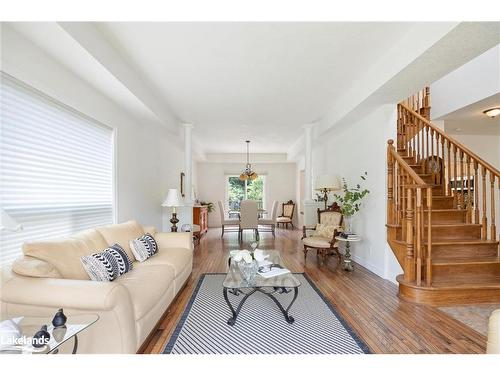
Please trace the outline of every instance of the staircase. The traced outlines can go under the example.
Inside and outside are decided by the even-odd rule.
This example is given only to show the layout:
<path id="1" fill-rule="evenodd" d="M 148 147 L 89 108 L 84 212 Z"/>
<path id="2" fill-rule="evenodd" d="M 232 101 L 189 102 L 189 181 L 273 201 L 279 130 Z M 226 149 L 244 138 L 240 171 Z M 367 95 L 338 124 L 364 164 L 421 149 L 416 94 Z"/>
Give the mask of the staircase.
<path id="1" fill-rule="evenodd" d="M 397 141 L 389 140 L 387 148 L 387 234 L 388 242 L 405 273 L 397 277 L 400 297 L 406 300 L 431 305 L 446 305 L 491 302 L 500 302 L 500 250 L 496 227 L 500 198 L 500 172 L 429 121 L 430 115 L 430 102 L 429 87 L 398 104 Z"/>

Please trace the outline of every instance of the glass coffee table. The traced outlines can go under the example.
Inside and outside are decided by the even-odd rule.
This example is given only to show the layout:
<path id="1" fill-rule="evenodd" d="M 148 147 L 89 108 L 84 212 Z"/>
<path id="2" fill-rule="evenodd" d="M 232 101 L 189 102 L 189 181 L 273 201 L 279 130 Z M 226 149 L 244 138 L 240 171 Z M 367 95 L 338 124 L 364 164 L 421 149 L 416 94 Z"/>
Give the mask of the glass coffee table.
<path id="1" fill-rule="evenodd" d="M 289 313 L 290 309 L 296 300 L 298 295 L 298 291 L 301 284 L 299 280 L 291 273 L 282 274 L 274 277 L 266 278 L 258 274 L 255 278 L 254 282 L 250 284 L 245 280 L 236 262 L 232 262 L 230 257 L 228 261 L 229 270 L 223 282 L 223 292 L 224 298 L 231 312 L 232 316 L 228 319 L 227 323 L 232 326 L 236 323 L 236 320 L 246 300 L 256 292 L 262 293 L 270 298 L 279 308 L 288 323 L 294 323 L 294 318 Z M 264 250 L 265 254 L 270 256 L 266 259 L 272 263 L 272 267 L 283 268 L 283 263 L 279 251 L 275 250 Z M 293 291 L 294 295 L 289 305 L 285 308 L 276 297 L 277 294 L 287 294 Z M 244 296 L 234 308 L 228 297 L 228 293 L 238 296 Z"/>
<path id="2" fill-rule="evenodd" d="M 79 314 L 77 315 L 68 315 L 66 324 L 62 327 L 56 328 L 51 324 L 52 317 L 24 317 L 19 324 L 21 331 L 22 339 L 27 345 L 14 345 L 9 349 L 4 349 L 0 351 L 1 354 L 22 354 L 26 353 L 39 354 L 58 354 L 61 345 L 71 339 L 73 339 L 73 345 L 72 354 L 76 354 L 78 349 L 78 334 L 85 330 L 98 321 L 99 317 L 97 314 Z M 33 336 L 43 325 L 47 325 L 47 330 L 50 335 L 50 339 L 47 344 L 40 348 L 33 347 L 29 342 Z"/>

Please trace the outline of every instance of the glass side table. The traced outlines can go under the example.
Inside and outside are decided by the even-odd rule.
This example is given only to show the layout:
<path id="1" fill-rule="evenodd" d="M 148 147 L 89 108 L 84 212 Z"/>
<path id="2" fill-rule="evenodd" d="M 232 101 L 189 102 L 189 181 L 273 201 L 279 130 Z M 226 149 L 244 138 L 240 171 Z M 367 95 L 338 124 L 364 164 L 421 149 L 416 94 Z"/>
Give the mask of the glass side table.
<path id="1" fill-rule="evenodd" d="M 22 332 L 22 336 L 21 340 L 27 343 L 25 346 L 17 345 L 9 349 L 0 351 L 1 354 L 57 354 L 62 344 L 73 339 L 73 345 L 72 354 L 76 354 L 78 349 L 78 334 L 87 329 L 100 319 L 97 314 L 79 314 L 77 315 L 68 315 L 66 324 L 62 327 L 56 328 L 51 325 L 52 317 L 24 317 L 19 324 Z M 49 342 L 41 348 L 35 348 L 30 344 L 30 340 L 33 336 L 43 325 L 47 325 L 47 329 L 51 336 Z"/>
<path id="2" fill-rule="evenodd" d="M 351 234 L 351 237 L 345 238 L 340 236 L 336 236 L 335 239 L 337 240 L 345 243 L 345 252 L 343 262 L 342 269 L 346 271 L 351 272 L 354 270 L 351 260 L 350 245 L 351 242 L 358 242 L 362 240 L 359 236 Z"/>

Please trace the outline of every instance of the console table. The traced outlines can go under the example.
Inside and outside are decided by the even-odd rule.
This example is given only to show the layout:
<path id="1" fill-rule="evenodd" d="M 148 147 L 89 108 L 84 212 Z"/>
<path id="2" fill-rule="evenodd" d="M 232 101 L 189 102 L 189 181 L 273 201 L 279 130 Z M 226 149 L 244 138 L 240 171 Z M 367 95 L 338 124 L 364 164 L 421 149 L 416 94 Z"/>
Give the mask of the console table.
<path id="1" fill-rule="evenodd" d="M 193 223 L 194 225 L 198 225 L 200 228 L 200 236 L 201 236 L 208 231 L 208 206 L 200 205 L 198 206 L 193 206 Z"/>

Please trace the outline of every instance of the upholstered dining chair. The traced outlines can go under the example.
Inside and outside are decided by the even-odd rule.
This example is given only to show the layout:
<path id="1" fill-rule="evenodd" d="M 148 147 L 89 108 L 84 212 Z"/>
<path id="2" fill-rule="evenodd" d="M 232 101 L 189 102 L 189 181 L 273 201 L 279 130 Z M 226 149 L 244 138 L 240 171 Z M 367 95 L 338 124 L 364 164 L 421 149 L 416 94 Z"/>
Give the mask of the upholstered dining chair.
<path id="1" fill-rule="evenodd" d="M 219 208 L 220 216 L 222 231 L 221 237 L 225 236 L 224 235 L 225 231 L 238 232 L 238 236 L 239 234 L 239 219 L 230 219 L 226 218 L 223 202 L 219 200 L 218 203 Z M 226 226 L 228 226 L 230 230 L 225 230 Z"/>
<path id="2" fill-rule="evenodd" d="M 274 201 L 272 205 L 271 216 L 272 217 L 267 219 L 261 218 L 258 219 L 258 225 L 263 227 L 266 229 L 259 229 L 259 231 L 269 232 L 270 230 L 272 233 L 273 237 L 275 237 L 275 230 L 277 215 L 279 201 Z"/>
<path id="3" fill-rule="evenodd" d="M 291 225 L 292 229 L 294 228 L 293 221 L 293 217 L 295 206 L 295 202 L 294 204 L 291 200 L 287 202 L 282 204 L 282 213 L 276 220 L 276 225 L 279 226 L 280 224 L 287 228 L 288 228 L 289 223 Z"/>
<path id="4" fill-rule="evenodd" d="M 338 241 L 334 238 L 344 231 L 342 228 L 343 217 L 339 206 L 335 203 L 324 210 L 318 209 L 318 224 L 314 227 L 303 226 L 303 235 L 302 239 L 304 247 L 304 260 L 306 260 L 307 254 L 309 249 L 315 249 L 320 263 L 324 263 L 327 256 L 335 254 L 338 258 L 340 263 L 341 257 L 338 248 Z"/>
<path id="5" fill-rule="evenodd" d="M 254 231 L 255 237 L 257 241 L 259 240 L 258 223 L 258 217 L 259 215 L 257 202 L 253 200 L 242 200 L 240 206 L 240 221 L 239 225 L 240 237 L 242 239 L 243 231 L 250 229 Z"/>

